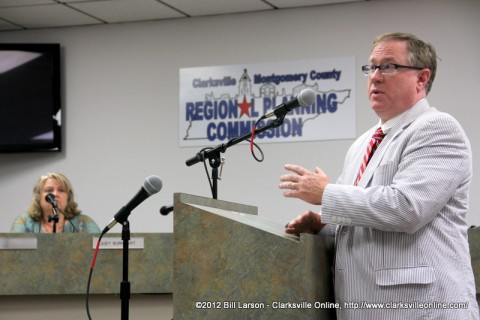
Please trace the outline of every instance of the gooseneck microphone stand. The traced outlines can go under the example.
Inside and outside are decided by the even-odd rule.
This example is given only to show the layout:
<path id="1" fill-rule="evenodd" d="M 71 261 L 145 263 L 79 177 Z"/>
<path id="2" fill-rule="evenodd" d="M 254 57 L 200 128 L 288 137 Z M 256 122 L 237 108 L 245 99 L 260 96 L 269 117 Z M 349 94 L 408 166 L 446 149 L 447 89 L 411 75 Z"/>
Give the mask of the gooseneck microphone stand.
<path id="1" fill-rule="evenodd" d="M 48 218 L 48 222 L 54 221 L 53 228 L 53 233 L 56 233 L 56 224 L 58 223 L 59 219 L 56 208 L 53 205 L 52 208 L 53 215 L 49 215 Z"/>
<path id="2" fill-rule="evenodd" d="M 45 201 L 49 203 L 52 207 L 52 211 L 53 215 L 49 215 L 48 218 L 48 222 L 54 221 L 52 233 L 56 233 L 56 224 L 58 223 L 59 219 L 57 212 L 58 205 L 54 195 L 52 193 L 48 193 L 45 197 Z"/>
<path id="3" fill-rule="evenodd" d="M 223 143 L 211 149 L 198 152 L 195 156 L 185 161 L 187 166 L 191 166 L 200 162 L 204 162 L 207 158 L 212 170 L 212 198 L 217 200 L 218 194 L 218 169 L 222 163 L 220 154 L 223 153 L 230 147 L 248 139 L 251 138 L 251 132 L 243 136 L 235 138 L 230 139 L 227 143 Z M 255 135 L 256 135 L 270 129 L 278 127 L 282 125 L 285 117 L 285 115 L 282 115 L 264 126 L 260 128 L 255 131 Z"/>

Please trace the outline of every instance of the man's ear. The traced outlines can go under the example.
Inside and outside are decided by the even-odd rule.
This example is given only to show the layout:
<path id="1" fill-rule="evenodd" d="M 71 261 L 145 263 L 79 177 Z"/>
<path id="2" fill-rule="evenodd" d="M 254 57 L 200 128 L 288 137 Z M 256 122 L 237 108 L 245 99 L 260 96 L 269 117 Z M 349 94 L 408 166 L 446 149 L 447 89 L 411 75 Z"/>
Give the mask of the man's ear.
<path id="1" fill-rule="evenodd" d="M 431 71 L 428 69 L 423 69 L 418 72 L 417 85 L 418 90 L 420 90 L 425 89 L 430 79 Z"/>

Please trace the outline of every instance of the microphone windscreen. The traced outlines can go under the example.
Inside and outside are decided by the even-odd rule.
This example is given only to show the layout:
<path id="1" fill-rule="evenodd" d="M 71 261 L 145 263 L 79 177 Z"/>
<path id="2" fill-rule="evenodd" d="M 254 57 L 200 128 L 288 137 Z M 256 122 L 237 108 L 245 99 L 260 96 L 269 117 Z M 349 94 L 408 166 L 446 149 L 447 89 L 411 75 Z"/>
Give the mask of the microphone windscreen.
<path id="1" fill-rule="evenodd" d="M 312 105 L 315 101 L 315 94 L 313 90 L 309 89 L 304 89 L 298 94 L 297 98 L 299 102 L 299 105 L 303 107 L 306 106 Z"/>
<path id="2" fill-rule="evenodd" d="M 58 204 L 57 203 L 54 195 L 50 193 L 45 196 L 45 200 L 55 208 L 57 208 Z"/>
<path id="3" fill-rule="evenodd" d="M 144 183 L 143 187 L 148 194 L 149 195 L 155 194 L 156 193 L 160 191 L 162 187 L 162 182 L 160 178 L 157 176 L 153 175 L 148 177 L 147 177 Z"/>

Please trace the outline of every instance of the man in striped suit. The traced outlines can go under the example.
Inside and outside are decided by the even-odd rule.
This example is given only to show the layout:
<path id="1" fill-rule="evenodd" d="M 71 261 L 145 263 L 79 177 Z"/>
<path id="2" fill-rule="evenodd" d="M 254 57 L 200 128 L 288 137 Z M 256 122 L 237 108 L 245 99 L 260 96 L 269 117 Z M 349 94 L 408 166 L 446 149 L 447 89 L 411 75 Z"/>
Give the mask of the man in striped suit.
<path id="1" fill-rule="evenodd" d="M 396 319 L 479 319 L 467 234 L 468 191 L 472 176 L 471 148 L 465 132 L 454 118 L 430 106 L 426 98 L 431 88 L 436 72 L 436 54 L 434 48 L 411 34 L 391 33 L 378 36 L 374 41 L 369 64 L 361 68 L 368 78 L 368 95 L 372 109 L 379 118 L 379 123 L 357 139 L 347 153 L 342 174 L 334 185 L 319 166 L 312 172 L 296 165 L 286 165 L 287 174 L 281 176 L 280 189 L 286 189 L 283 196 L 297 198 L 319 207 L 320 212 L 308 211 L 291 221 L 284 230 L 288 233 L 298 234 L 303 232 L 335 234 L 335 297 L 341 308 L 337 310 L 337 319 L 391 320 Z"/>

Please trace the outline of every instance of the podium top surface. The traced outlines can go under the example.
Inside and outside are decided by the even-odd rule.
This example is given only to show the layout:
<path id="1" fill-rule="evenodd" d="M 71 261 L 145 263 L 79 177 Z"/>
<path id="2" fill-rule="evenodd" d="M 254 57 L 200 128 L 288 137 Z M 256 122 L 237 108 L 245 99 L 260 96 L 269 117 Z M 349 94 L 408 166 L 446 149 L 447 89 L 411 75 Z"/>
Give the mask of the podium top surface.
<path id="1" fill-rule="evenodd" d="M 211 207 L 195 204 L 188 204 L 199 209 L 227 218 L 264 231 L 281 237 L 287 239 L 294 241 L 300 241 L 300 237 L 286 233 L 284 232 L 285 226 L 281 224 L 260 216 L 229 210 L 227 210 Z"/>

